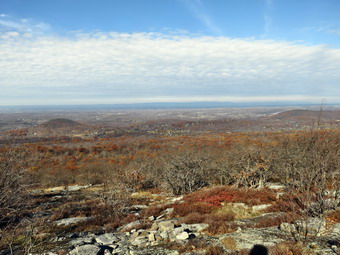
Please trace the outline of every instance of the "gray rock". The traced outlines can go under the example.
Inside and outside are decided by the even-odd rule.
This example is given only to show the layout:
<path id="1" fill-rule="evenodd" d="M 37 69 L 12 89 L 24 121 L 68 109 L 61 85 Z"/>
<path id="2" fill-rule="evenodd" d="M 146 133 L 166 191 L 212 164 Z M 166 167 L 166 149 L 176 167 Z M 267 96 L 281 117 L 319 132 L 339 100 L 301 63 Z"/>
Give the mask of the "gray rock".
<path id="1" fill-rule="evenodd" d="M 66 190 L 70 192 L 78 191 L 84 189 L 91 187 L 93 185 L 86 185 L 82 186 L 78 185 L 74 185 L 66 187 Z"/>
<path id="2" fill-rule="evenodd" d="M 74 249 L 68 253 L 71 255 L 97 255 L 99 253 L 100 249 L 98 246 L 89 244 L 87 245 L 79 246 Z"/>
<path id="3" fill-rule="evenodd" d="M 68 226 L 66 225 L 78 224 L 76 223 L 87 221 L 91 219 L 91 217 L 75 217 L 73 218 L 67 218 L 55 221 L 56 225 L 59 226 L 63 225 Z"/>
<path id="4" fill-rule="evenodd" d="M 136 246 L 140 246 L 148 242 L 148 240 L 146 236 L 142 236 L 138 237 L 132 240 L 131 243 L 131 244 Z"/>
<path id="5" fill-rule="evenodd" d="M 238 251 L 244 249 L 251 249 L 254 245 L 259 244 L 263 245 L 267 247 L 272 246 L 283 241 L 285 241 L 279 231 L 275 226 L 270 228 L 247 229 L 239 232 L 235 232 L 223 235 L 219 237 L 220 241 L 225 244 L 224 248 L 230 251 Z M 227 241 L 223 240 L 226 239 Z"/>
<path id="6" fill-rule="evenodd" d="M 70 244 L 75 247 L 76 246 L 80 246 L 86 244 L 93 244 L 94 242 L 95 241 L 93 237 L 86 236 L 86 237 L 77 238 L 77 239 L 71 241 Z"/>
<path id="7" fill-rule="evenodd" d="M 102 245 L 108 245 L 112 244 L 117 241 L 118 241 L 118 238 L 112 233 L 106 233 L 95 237 L 96 242 Z"/>
<path id="8" fill-rule="evenodd" d="M 319 218 L 311 218 L 313 217 L 303 220 L 299 220 L 294 222 L 295 231 L 299 234 L 304 235 L 307 231 L 307 234 L 314 236 L 319 236 L 325 232 L 326 228 L 326 223 L 325 219 Z"/>
<path id="9" fill-rule="evenodd" d="M 170 231 L 174 229 L 175 225 L 173 221 L 170 220 L 168 221 L 159 222 L 158 224 L 158 227 L 160 231 Z"/>
<path id="10" fill-rule="evenodd" d="M 119 231 L 124 232 L 131 229 L 135 228 L 142 223 L 141 222 L 141 221 L 138 220 L 127 224 L 123 226 L 118 229 Z"/>
<path id="11" fill-rule="evenodd" d="M 193 232 L 200 232 L 206 229 L 207 227 L 208 229 L 209 224 L 202 224 L 204 223 L 200 224 L 199 223 L 197 224 L 191 224 L 187 227 L 191 230 L 193 230 Z"/>
<path id="12" fill-rule="evenodd" d="M 142 210 L 148 208 L 148 206 L 146 205 L 135 205 L 131 206 L 132 211 L 133 209 L 138 210 Z"/>

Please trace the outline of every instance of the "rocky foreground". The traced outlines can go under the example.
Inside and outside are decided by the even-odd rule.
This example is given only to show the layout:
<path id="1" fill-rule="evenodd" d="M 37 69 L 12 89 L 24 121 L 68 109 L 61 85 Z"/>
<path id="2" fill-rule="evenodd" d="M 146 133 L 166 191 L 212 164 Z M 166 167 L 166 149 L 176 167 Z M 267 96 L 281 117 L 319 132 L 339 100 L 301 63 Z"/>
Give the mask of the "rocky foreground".
<path id="1" fill-rule="evenodd" d="M 340 223 L 318 218 L 310 218 L 289 223 L 284 222 L 276 226 L 264 227 L 254 227 L 260 221 L 269 221 L 281 215 L 283 212 L 266 212 L 266 208 L 270 207 L 270 204 L 250 206 L 243 203 L 229 203 L 228 208 L 237 214 L 242 214 L 242 217 L 237 217 L 232 223 L 236 228 L 225 233 L 211 234 L 208 230 L 209 225 L 204 223 L 186 224 L 181 217 L 174 217 L 173 208 L 169 207 L 163 210 L 158 214 L 138 219 L 123 225 L 113 231 L 109 231 L 103 227 L 100 231 L 72 231 L 80 224 L 92 220 L 92 217 L 67 217 L 50 222 L 51 227 L 60 229 L 64 228 L 68 231 L 61 232 L 46 243 L 37 251 L 32 250 L 29 254 L 36 255 L 40 254 L 59 255 L 67 254 L 74 255 L 98 255 L 105 254 L 126 255 L 199 254 L 247 254 L 256 245 L 262 245 L 268 248 L 271 254 L 275 254 L 275 250 L 280 249 L 282 243 L 294 243 L 297 236 L 303 236 L 308 228 L 308 235 L 313 235 L 304 246 L 304 254 L 318 254 L 333 255 L 338 254 L 340 246 Z M 49 190 L 49 196 L 48 205 L 54 204 L 65 196 L 69 196 L 89 187 L 71 186 L 67 191 L 58 189 Z M 160 202 L 158 198 L 158 203 L 166 204 L 182 203 L 184 197 L 166 197 Z M 148 204 L 131 205 L 131 210 L 138 216 L 142 211 L 150 206 L 149 202 Z M 51 209 L 44 212 L 36 212 L 37 217 L 47 217 L 51 216 Z M 10 254 L 9 251 L 2 251 L 0 255 Z M 272 189 L 278 189 L 274 184 Z M 220 247 L 215 250 L 211 247 Z M 272 251 L 271 247 L 276 247 Z"/>

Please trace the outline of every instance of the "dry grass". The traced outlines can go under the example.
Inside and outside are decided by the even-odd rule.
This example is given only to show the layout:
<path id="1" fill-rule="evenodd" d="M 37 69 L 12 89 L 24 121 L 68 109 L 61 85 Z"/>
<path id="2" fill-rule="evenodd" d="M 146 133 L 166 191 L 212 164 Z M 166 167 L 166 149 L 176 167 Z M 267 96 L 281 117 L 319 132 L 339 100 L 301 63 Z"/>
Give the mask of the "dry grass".
<path id="1" fill-rule="evenodd" d="M 205 255 L 221 255 L 225 254 L 222 247 L 218 246 L 209 246 L 206 250 Z"/>
<path id="2" fill-rule="evenodd" d="M 271 247 L 269 247 L 269 255 L 306 255 L 309 253 L 304 252 L 303 247 L 299 244 L 291 242 L 284 242 L 282 243 L 281 243 Z"/>
<path id="3" fill-rule="evenodd" d="M 331 221 L 335 223 L 340 223 L 340 209 L 337 209 L 337 210 L 330 212 L 327 216 L 327 218 Z"/>
<path id="4" fill-rule="evenodd" d="M 236 248 L 236 244 L 235 240 L 231 237 L 227 237 L 223 239 L 222 238 L 221 242 L 224 248 L 228 250 L 235 250 Z"/>
<path id="5" fill-rule="evenodd" d="M 285 213 L 285 214 L 274 217 L 263 218 L 254 225 L 255 228 L 263 228 L 268 227 L 279 226 L 281 223 L 286 222 L 291 223 L 298 219 L 299 219 L 299 215 L 291 212 L 289 213 Z"/>
<path id="6" fill-rule="evenodd" d="M 223 222 L 215 221 L 211 221 L 207 223 L 209 224 L 208 228 L 205 231 L 210 235 L 216 235 L 228 233 L 234 232 L 237 230 L 238 226 L 238 225 L 232 222 Z"/>
<path id="7" fill-rule="evenodd" d="M 235 215 L 231 213 L 217 214 L 212 213 L 208 214 L 201 214 L 197 212 L 192 212 L 194 213 L 191 213 L 182 218 L 182 222 L 189 224 L 200 223 L 209 223 L 207 224 L 214 222 L 220 223 L 233 221 L 235 219 Z"/>
<path id="8" fill-rule="evenodd" d="M 151 206 L 145 209 L 141 212 L 141 216 L 144 217 L 148 217 L 153 216 L 157 217 L 157 216 L 161 215 L 162 212 L 168 208 L 170 208 L 174 205 L 170 204 L 164 204 L 166 205 Z"/>

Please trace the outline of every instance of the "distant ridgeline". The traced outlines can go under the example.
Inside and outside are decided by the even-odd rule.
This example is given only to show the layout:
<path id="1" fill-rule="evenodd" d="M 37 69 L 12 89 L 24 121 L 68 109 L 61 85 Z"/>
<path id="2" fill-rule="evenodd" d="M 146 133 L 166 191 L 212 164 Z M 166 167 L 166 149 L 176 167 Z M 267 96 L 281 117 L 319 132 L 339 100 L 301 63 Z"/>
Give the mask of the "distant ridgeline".
<path id="1" fill-rule="evenodd" d="M 46 122 L 40 125 L 41 127 L 48 128 L 62 128 L 77 127 L 83 125 L 75 121 L 67 119 L 59 118 L 56 119 L 53 119 Z"/>

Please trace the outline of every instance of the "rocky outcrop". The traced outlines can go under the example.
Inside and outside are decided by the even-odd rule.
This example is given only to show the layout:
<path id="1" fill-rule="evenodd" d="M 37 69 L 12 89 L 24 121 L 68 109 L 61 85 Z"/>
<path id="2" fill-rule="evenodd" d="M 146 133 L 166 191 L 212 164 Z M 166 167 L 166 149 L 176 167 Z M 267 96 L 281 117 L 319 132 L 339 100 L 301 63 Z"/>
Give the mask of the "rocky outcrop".
<path id="1" fill-rule="evenodd" d="M 163 248 L 157 247 L 144 247 L 135 239 L 131 242 L 131 236 L 124 233 L 107 233 L 99 235 L 89 234 L 84 237 L 80 237 L 75 239 L 70 242 L 70 255 L 119 255 L 142 255 L 146 254 L 161 255 L 176 255 L 179 253 L 177 251 L 169 250 Z"/>
<path id="2" fill-rule="evenodd" d="M 150 229 L 133 229 L 128 232 L 105 233 L 97 235 L 93 234 L 88 234 L 81 236 L 77 236 L 69 242 L 70 255 L 77 255 L 98 254 L 96 255 L 107 254 L 125 255 L 127 254 L 142 255 L 146 254 L 161 255 L 173 255 L 180 254 L 176 251 L 162 248 L 159 245 L 170 242 L 183 242 L 195 238 L 201 234 L 200 232 L 209 226 L 206 224 L 181 224 L 174 220 L 167 220 L 163 221 L 159 220 L 153 223 Z M 133 224 L 130 223 L 122 227 L 121 230 L 128 229 L 134 226 L 138 226 L 137 222 L 133 222 Z"/>

